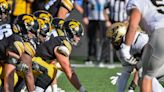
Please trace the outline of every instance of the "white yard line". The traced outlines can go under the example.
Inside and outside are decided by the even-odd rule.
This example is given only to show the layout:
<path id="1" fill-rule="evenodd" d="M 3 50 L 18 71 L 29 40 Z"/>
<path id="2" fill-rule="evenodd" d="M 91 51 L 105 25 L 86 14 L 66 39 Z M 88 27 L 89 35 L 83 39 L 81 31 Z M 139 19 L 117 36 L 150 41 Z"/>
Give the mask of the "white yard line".
<path id="1" fill-rule="evenodd" d="M 72 67 L 92 67 L 103 68 L 107 68 L 112 69 L 113 68 L 122 67 L 121 64 L 106 64 L 99 66 L 101 65 L 89 64 L 72 64 Z"/>
<path id="2" fill-rule="evenodd" d="M 63 72 L 59 70 L 57 70 L 57 74 L 56 77 L 59 78 L 59 77 Z"/>

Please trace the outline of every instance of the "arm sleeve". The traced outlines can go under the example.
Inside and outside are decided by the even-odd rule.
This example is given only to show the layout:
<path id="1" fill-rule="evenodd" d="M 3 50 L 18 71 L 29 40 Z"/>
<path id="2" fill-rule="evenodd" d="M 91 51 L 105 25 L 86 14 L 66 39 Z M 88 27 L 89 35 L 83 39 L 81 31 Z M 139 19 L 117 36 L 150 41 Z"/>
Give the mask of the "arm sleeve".
<path id="1" fill-rule="evenodd" d="M 135 8 L 139 10 L 141 13 L 144 8 L 144 4 L 139 2 L 139 0 L 129 0 L 129 1 L 126 8 L 128 16 L 129 14 L 130 16 L 130 11 Z"/>
<path id="2" fill-rule="evenodd" d="M 73 7 L 74 9 L 73 5 L 74 1 L 72 0 L 61 0 L 62 6 L 66 8 L 69 12 L 72 11 Z"/>

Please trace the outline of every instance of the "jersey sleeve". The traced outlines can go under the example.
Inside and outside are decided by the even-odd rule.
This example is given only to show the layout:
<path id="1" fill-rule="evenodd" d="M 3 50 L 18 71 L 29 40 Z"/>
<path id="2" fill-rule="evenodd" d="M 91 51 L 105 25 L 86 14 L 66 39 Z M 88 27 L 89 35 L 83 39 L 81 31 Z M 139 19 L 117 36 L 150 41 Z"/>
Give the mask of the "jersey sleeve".
<path id="1" fill-rule="evenodd" d="M 70 12 L 74 7 L 73 8 L 74 1 L 72 0 L 61 0 L 61 2 L 63 6 L 64 7 Z"/>
<path id="2" fill-rule="evenodd" d="M 61 54 L 62 54 L 67 57 L 71 54 L 72 48 L 71 44 L 67 41 L 65 40 L 63 40 L 63 45 L 58 46 L 57 51 Z"/>
<path id="3" fill-rule="evenodd" d="M 127 12 L 128 16 L 129 15 L 131 10 L 135 8 L 139 10 L 141 13 L 144 8 L 144 2 L 142 3 L 141 4 L 140 0 L 129 0 L 129 1 L 126 8 Z"/>

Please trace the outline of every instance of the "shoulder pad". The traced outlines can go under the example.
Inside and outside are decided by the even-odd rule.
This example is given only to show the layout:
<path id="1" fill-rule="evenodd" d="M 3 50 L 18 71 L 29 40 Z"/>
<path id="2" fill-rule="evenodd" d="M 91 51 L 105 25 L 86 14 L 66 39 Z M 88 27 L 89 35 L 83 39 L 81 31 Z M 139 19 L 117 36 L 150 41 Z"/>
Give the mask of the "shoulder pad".
<path id="1" fill-rule="evenodd" d="M 57 49 L 57 51 L 67 57 L 70 55 L 70 52 L 66 46 L 59 46 Z"/>
<path id="2" fill-rule="evenodd" d="M 70 44 L 71 43 L 66 40 L 63 40 L 63 44 L 67 47 L 70 52 L 72 51 L 72 45 Z"/>
<path id="3" fill-rule="evenodd" d="M 59 36 L 64 36 L 64 32 L 60 29 L 57 29 L 57 32 Z"/>

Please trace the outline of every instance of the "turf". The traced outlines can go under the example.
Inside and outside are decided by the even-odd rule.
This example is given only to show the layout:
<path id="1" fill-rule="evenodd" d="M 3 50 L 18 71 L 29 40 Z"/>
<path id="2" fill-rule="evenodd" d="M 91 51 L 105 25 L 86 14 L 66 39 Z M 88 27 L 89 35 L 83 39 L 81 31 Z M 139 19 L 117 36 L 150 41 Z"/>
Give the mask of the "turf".
<path id="1" fill-rule="evenodd" d="M 116 86 L 113 86 L 110 82 L 110 77 L 116 74 L 116 73 L 121 71 L 121 68 L 116 68 L 112 69 L 102 68 L 90 67 L 91 68 L 87 67 L 86 67 L 84 68 L 76 68 L 76 72 L 82 83 L 88 91 L 89 92 L 116 92 Z M 58 85 L 67 92 L 78 92 L 69 82 L 66 78 L 67 77 L 63 74 L 59 77 L 58 82 L 59 84 Z"/>

